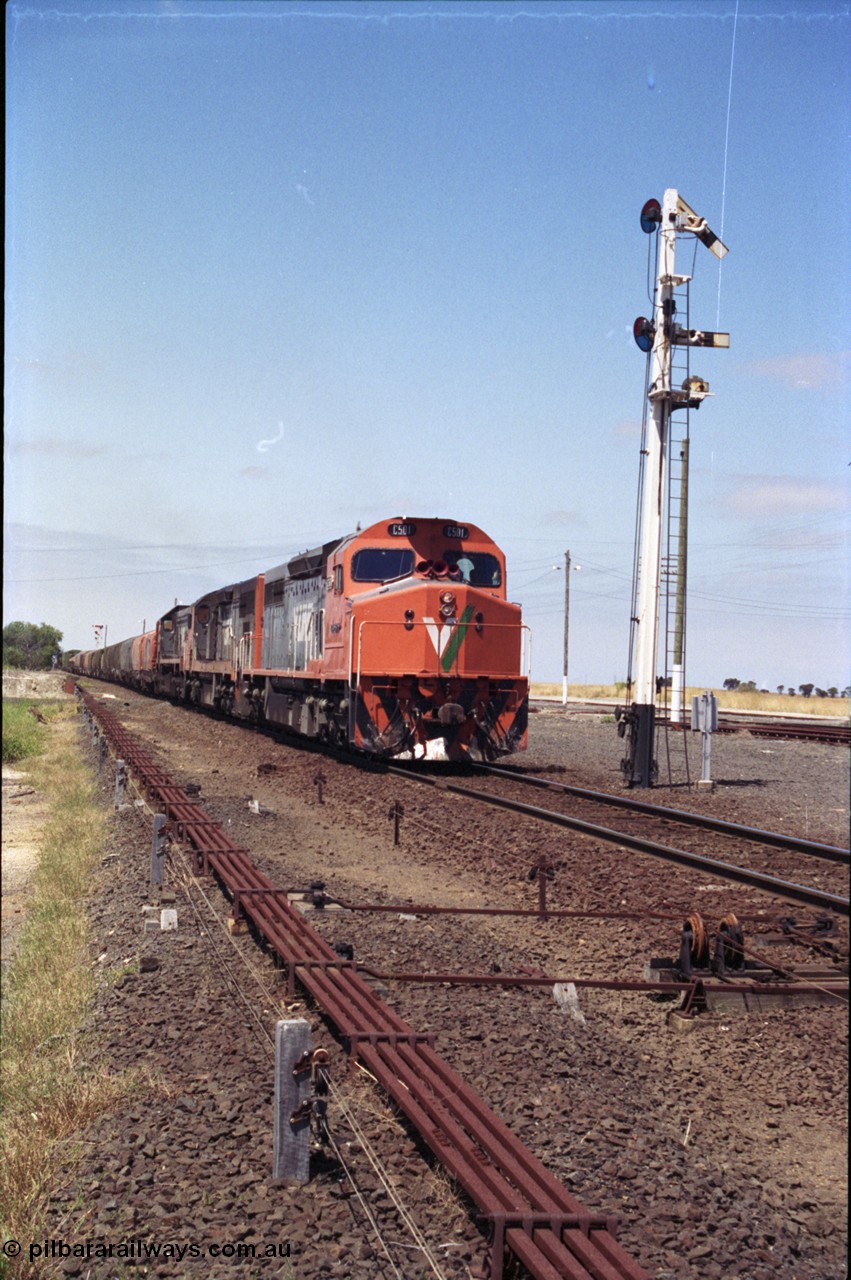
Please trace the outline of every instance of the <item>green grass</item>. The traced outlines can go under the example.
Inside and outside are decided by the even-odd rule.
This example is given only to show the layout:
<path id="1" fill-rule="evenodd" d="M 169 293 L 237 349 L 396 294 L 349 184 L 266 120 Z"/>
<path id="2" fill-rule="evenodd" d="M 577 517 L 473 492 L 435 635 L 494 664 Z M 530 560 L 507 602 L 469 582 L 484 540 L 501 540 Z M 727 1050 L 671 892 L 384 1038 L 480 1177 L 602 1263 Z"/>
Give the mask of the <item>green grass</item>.
<path id="1" fill-rule="evenodd" d="M 105 848 L 108 817 L 97 801 L 94 781 L 77 748 L 74 722 L 67 718 L 41 728 L 46 736 L 46 753 L 27 768 L 30 778 L 49 803 L 26 917 L 13 959 L 4 977 L 0 1022 L 0 1227 L 4 1239 L 38 1240 L 57 1226 L 48 1222 L 48 1200 L 60 1166 L 66 1168 L 75 1150 L 75 1139 L 85 1126 L 115 1103 L 136 1082 L 130 1077 L 119 1078 L 85 1061 L 92 1048 L 84 1029 L 95 988 L 85 907 L 93 876 Z M 14 1274 L 23 1278 L 37 1274 L 25 1259 L 17 1259 Z M 8 1261 L 0 1257 L 0 1277 L 10 1273 Z"/>
<path id="2" fill-rule="evenodd" d="M 11 764 L 38 756 L 44 749 L 47 737 L 47 725 L 40 722 L 30 709 L 34 705 L 26 700 L 9 699 L 3 701 L 2 714 L 2 763 Z M 65 712 L 65 707 L 57 703 L 40 703 L 33 709 L 49 722 Z"/>

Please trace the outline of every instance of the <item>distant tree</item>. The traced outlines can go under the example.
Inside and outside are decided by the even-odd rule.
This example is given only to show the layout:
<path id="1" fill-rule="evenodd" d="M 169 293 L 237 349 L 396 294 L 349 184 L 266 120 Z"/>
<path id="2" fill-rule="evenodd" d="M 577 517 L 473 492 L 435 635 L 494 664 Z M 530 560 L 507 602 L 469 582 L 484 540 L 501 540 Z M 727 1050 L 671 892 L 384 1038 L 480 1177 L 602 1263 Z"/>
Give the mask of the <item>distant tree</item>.
<path id="1" fill-rule="evenodd" d="M 796 696 L 796 690 L 793 685 L 789 685 L 787 689 L 787 694 L 792 697 Z"/>
<path id="2" fill-rule="evenodd" d="M 804 697 L 810 697 L 812 694 L 815 687 L 813 683 L 806 683 L 798 686 L 799 690 Z"/>
<path id="3" fill-rule="evenodd" d="M 836 698 L 838 695 L 838 688 L 832 685 L 827 691 L 828 696 L 831 698 Z"/>
<path id="4" fill-rule="evenodd" d="M 844 687 L 841 697 L 851 697 L 851 685 Z"/>
<path id="5" fill-rule="evenodd" d="M 723 688 L 726 690 L 733 691 L 738 689 L 740 685 L 740 681 L 736 678 L 726 678 L 723 683 Z"/>
<path id="6" fill-rule="evenodd" d="M 785 686 L 781 683 L 777 688 L 777 693 L 781 696 L 784 692 Z"/>
<path id="7" fill-rule="evenodd" d="M 42 670 L 52 668 L 54 656 L 57 660 L 61 655 L 62 632 L 44 623 L 39 625 L 16 621 L 8 624 L 3 630 L 3 666 L 31 670 Z"/>
<path id="8" fill-rule="evenodd" d="M 743 692 L 756 692 L 758 688 L 754 680 L 749 680 L 739 685 L 739 690 Z"/>

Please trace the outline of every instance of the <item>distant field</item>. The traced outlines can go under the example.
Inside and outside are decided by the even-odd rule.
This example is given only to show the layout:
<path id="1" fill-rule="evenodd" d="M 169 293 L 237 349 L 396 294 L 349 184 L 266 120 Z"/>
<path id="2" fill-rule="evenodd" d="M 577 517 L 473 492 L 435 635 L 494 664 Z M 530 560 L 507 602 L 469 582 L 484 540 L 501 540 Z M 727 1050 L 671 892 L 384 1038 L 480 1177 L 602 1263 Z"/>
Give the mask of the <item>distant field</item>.
<path id="1" fill-rule="evenodd" d="M 836 717 L 851 717 L 851 701 L 847 698 L 825 698 L 753 693 L 715 689 L 709 691 L 714 693 L 721 708 L 732 711 L 757 711 L 778 713 L 818 715 Z M 625 685 L 581 685 L 569 684 L 569 699 L 625 701 L 626 695 Z M 562 685 L 558 683 L 533 683 L 530 690 L 533 697 L 562 697 Z M 701 694 L 706 691 L 705 686 L 686 689 L 685 705 L 690 706 L 692 696 Z"/>

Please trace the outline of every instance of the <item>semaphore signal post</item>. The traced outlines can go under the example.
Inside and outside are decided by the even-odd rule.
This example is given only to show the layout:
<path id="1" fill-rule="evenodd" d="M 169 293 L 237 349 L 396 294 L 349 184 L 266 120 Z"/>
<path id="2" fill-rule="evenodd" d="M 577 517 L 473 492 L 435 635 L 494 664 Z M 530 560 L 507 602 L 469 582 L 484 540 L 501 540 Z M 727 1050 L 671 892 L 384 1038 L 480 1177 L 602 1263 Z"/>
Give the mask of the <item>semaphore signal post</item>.
<path id="1" fill-rule="evenodd" d="M 678 540 L 677 569 L 669 575 L 668 589 L 675 578 L 679 597 L 677 626 L 679 653 L 675 652 L 671 676 L 676 700 L 682 698 L 684 676 L 682 657 L 685 585 L 684 507 L 675 530 L 671 519 L 669 457 L 672 418 L 679 412 L 697 408 L 709 393 L 708 382 L 690 375 L 686 361 L 684 382 L 674 387 L 674 348 L 729 347 L 729 335 L 694 329 L 678 323 L 678 297 L 688 297 L 689 276 L 675 273 L 677 236 L 692 234 L 720 260 L 728 250 L 676 190 L 668 189 L 661 206 L 657 200 L 648 200 L 641 213 L 641 228 L 648 234 L 658 233 L 658 275 L 655 286 L 653 319 L 637 318 L 633 332 L 639 348 L 647 353 L 650 363 L 642 440 L 642 455 L 630 649 L 629 706 L 619 714 L 619 733 L 628 733 L 628 750 L 623 762 L 624 777 L 630 786 L 651 787 L 656 777 L 655 740 L 663 533 L 668 515 L 668 534 Z M 682 473 L 682 500 L 686 490 L 686 469 Z M 683 456 L 687 461 L 687 429 Z"/>

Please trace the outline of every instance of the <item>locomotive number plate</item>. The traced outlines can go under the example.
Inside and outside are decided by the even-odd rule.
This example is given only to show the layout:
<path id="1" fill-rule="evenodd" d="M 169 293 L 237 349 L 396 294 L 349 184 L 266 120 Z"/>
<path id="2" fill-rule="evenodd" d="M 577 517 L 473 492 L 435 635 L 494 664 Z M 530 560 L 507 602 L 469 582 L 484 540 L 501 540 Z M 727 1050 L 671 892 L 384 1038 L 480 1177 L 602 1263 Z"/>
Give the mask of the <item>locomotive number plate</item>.
<path id="1" fill-rule="evenodd" d="M 447 525 L 443 527 L 443 537 L 449 540 L 464 540 L 469 538 L 469 530 L 467 527 L 458 525 Z"/>
<path id="2" fill-rule="evenodd" d="M 388 532 L 389 536 L 398 537 L 408 537 L 413 536 L 416 532 L 416 525 L 411 522 L 395 522 L 388 525 Z"/>

